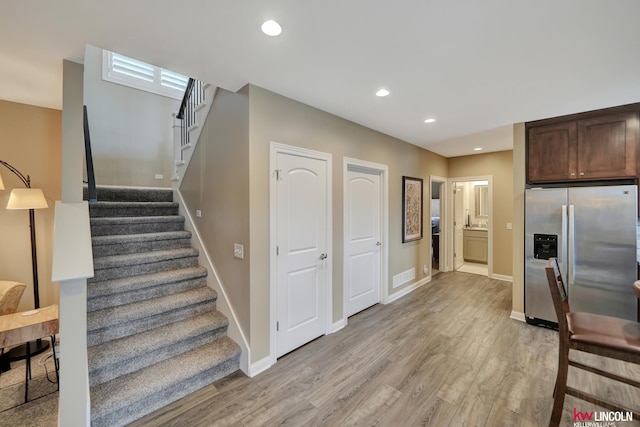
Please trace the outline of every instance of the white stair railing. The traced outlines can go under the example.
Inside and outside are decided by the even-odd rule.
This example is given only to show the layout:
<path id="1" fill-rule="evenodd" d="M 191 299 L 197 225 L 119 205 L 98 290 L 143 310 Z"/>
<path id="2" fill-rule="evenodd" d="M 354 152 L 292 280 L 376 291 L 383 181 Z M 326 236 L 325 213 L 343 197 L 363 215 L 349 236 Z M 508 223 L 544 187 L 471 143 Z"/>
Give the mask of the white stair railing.
<path id="1" fill-rule="evenodd" d="M 179 111 L 173 114 L 174 160 L 172 180 L 177 183 L 180 179 L 190 160 L 193 149 L 197 143 L 201 130 L 200 126 L 205 120 L 211 106 L 217 89 L 206 83 L 193 79 L 189 80 Z"/>

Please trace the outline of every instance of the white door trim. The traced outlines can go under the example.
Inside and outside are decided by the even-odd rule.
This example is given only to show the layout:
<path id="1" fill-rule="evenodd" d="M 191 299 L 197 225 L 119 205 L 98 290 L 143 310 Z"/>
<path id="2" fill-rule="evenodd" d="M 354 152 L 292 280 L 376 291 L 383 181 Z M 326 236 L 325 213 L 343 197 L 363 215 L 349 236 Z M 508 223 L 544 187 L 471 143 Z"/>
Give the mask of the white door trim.
<path id="1" fill-rule="evenodd" d="M 449 187 L 447 178 L 433 175 L 430 175 L 429 195 L 429 199 L 431 199 L 431 191 L 433 183 L 441 183 L 440 200 L 440 262 L 440 272 L 452 271 L 451 270 L 448 257 L 446 256 L 448 249 L 448 226 L 449 220 L 447 215 L 449 210 L 447 205 L 449 198 Z M 433 272 L 430 263 L 429 273 L 429 277 L 432 277 Z"/>
<path id="2" fill-rule="evenodd" d="M 490 279 L 493 275 L 493 232 L 496 226 L 496 225 L 493 219 L 493 175 L 482 175 L 480 176 L 473 176 L 449 178 L 448 180 L 450 191 L 454 188 L 454 183 L 458 182 L 479 181 L 485 180 L 488 181 L 488 222 L 489 226 L 488 231 L 488 260 L 487 264 L 488 270 L 488 276 Z M 453 266 L 453 249 L 454 245 L 453 240 L 455 236 L 455 231 L 453 228 L 453 197 L 451 197 L 449 203 L 447 204 L 448 208 L 447 222 L 448 244 L 447 261 L 448 265 Z"/>
<path id="3" fill-rule="evenodd" d="M 270 201 L 270 328 L 270 358 L 273 365 L 277 361 L 276 336 L 277 290 L 277 260 L 276 255 L 277 239 L 276 214 L 277 210 L 276 197 L 276 184 L 275 167 L 278 153 L 293 155 L 327 161 L 327 251 L 328 256 L 326 261 L 328 286 L 327 293 L 327 321 L 325 327 L 325 335 L 333 332 L 332 285 L 332 260 L 333 256 L 332 243 L 332 154 L 279 143 L 271 141 L 270 146 L 270 164 L 269 171 L 270 191 L 269 195 Z"/>
<path id="4" fill-rule="evenodd" d="M 381 252 L 380 279 L 380 301 L 384 304 L 389 303 L 388 278 L 389 248 L 388 227 L 388 214 L 389 210 L 388 193 L 388 165 L 381 164 L 347 157 L 343 158 L 343 219 L 347 217 L 348 185 L 348 181 L 347 170 L 359 170 L 371 173 L 379 174 L 381 178 L 381 225 L 381 230 L 380 234 L 382 242 Z M 346 270 L 344 267 L 347 261 L 347 248 L 349 232 L 347 223 L 343 220 L 343 286 L 347 284 Z M 345 326 L 347 322 L 346 308 L 347 306 L 347 294 L 346 289 L 343 289 L 343 316 L 342 320 Z"/>

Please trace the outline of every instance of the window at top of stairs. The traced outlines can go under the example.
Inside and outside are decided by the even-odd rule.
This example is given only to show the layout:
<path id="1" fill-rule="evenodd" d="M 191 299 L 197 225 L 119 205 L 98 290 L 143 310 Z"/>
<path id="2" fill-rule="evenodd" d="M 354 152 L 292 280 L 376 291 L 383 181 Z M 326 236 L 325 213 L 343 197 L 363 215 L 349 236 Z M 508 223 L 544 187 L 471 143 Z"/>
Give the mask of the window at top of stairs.
<path id="1" fill-rule="evenodd" d="M 127 86 L 176 99 L 181 100 L 184 94 L 189 78 L 181 74 L 152 65 L 111 51 L 103 50 L 103 57 L 102 76 L 103 80 Z"/>

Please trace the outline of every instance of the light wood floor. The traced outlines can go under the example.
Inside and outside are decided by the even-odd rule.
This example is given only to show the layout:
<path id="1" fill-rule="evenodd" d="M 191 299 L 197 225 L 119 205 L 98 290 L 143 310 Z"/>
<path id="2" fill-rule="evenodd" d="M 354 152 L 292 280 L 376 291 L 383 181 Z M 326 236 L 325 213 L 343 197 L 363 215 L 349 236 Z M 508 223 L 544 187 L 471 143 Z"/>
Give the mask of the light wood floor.
<path id="1" fill-rule="evenodd" d="M 283 357 L 269 370 L 251 379 L 239 372 L 136 422 L 134 426 L 275 426 L 279 425 L 304 426 L 546 426 L 549 420 L 557 359 L 557 332 L 509 319 L 511 307 L 511 283 L 465 273 L 440 273 L 430 283 L 389 305 L 377 305 L 350 318 L 347 327 L 338 332 L 318 339 Z M 640 401 L 640 393 L 626 386 L 599 379 L 594 375 L 569 368 L 570 385 L 637 407 Z M 600 411 L 604 409 L 566 396 L 563 425 L 572 426 L 574 406 L 578 411 Z M 595 365 L 640 378 L 638 366 L 590 358 Z M 617 423 L 618 427 L 640 426 L 640 421 Z"/>

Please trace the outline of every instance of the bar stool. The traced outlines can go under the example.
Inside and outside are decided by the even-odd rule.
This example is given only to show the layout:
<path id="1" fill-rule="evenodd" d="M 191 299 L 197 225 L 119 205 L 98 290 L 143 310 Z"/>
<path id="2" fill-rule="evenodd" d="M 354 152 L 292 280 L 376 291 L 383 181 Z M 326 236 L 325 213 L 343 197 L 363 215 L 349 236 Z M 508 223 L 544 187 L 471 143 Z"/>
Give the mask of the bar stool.
<path id="1" fill-rule="evenodd" d="M 567 394 L 613 411 L 633 412 L 634 418 L 640 418 L 640 408 L 625 408 L 620 405 L 567 386 L 568 367 L 570 366 L 612 379 L 640 389 L 640 381 L 620 376 L 570 359 L 568 350 L 575 350 L 633 363 L 640 364 L 640 323 L 596 314 L 581 312 L 571 312 L 564 283 L 555 258 L 550 258 L 545 269 L 549 287 L 558 321 L 559 333 L 559 361 L 554 396 L 554 403 L 549 426 L 559 426 L 566 393 Z"/>

